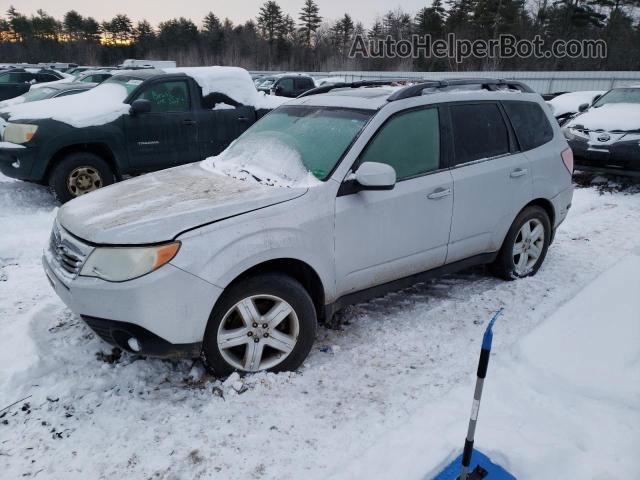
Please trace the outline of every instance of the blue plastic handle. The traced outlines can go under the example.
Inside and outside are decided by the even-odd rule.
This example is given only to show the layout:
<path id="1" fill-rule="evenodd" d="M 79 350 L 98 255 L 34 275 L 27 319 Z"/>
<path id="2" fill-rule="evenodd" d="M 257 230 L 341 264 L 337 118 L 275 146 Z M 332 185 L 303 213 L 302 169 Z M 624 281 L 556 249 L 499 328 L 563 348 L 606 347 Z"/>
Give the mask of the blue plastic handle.
<path id="1" fill-rule="evenodd" d="M 496 320 L 502 313 L 504 309 L 500 308 L 494 315 L 490 321 L 486 329 L 483 337 L 482 348 L 484 350 L 491 350 L 492 340 L 493 337 L 492 328 Z"/>

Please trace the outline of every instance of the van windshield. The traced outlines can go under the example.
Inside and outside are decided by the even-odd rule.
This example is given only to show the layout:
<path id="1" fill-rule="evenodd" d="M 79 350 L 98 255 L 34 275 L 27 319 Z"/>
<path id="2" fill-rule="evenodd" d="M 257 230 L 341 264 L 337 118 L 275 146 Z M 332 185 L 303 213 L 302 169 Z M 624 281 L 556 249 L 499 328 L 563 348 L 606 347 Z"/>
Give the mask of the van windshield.
<path id="1" fill-rule="evenodd" d="M 260 145 L 281 145 L 283 150 L 288 150 L 296 154 L 307 171 L 320 180 L 326 180 L 342 156 L 375 111 L 334 107 L 298 106 L 282 106 L 267 115 L 253 126 L 231 145 L 225 154 L 230 157 L 241 156 L 247 159 L 248 150 L 258 150 Z M 264 166 L 267 161 L 258 154 L 250 156 L 258 168 Z M 245 164 L 249 169 L 251 165 Z"/>

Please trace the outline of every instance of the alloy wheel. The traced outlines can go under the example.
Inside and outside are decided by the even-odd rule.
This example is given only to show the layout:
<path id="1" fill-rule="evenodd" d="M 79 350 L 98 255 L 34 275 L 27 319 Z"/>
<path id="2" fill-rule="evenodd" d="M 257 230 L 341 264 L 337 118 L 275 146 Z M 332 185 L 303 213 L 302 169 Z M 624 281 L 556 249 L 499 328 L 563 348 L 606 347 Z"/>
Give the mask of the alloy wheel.
<path id="1" fill-rule="evenodd" d="M 225 361 L 235 369 L 248 372 L 256 372 L 274 367 L 281 363 L 293 350 L 297 342 L 300 329 L 300 324 L 297 314 L 290 304 L 277 296 L 269 295 L 254 295 L 242 299 L 227 311 L 219 326 L 217 334 L 217 344 L 220 352 Z"/>
<path id="2" fill-rule="evenodd" d="M 541 221 L 534 218 L 525 222 L 520 229 L 516 237 L 512 253 L 515 272 L 518 276 L 525 276 L 531 272 L 542 254 L 545 240 L 545 230 Z"/>

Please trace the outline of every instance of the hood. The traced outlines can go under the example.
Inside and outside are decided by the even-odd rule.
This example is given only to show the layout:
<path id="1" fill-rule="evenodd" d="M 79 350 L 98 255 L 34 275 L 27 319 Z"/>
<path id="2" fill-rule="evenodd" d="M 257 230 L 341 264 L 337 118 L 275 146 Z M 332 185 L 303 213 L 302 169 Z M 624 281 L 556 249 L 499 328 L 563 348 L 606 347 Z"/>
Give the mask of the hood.
<path id="1" fill-rule="evenodd" d="M 606 91 L 578 91 L 559 95 L 548 101 L 547 103 L 551 106 L 554 116 L 558 117 L 570 113 L 574 113 L 578 112 L 580 105 L 587 103 L 591 104 L 596 96 L 604 94 Z"/>
<path id="2" fill-rule="evenodd" d="M 219 220 L 293 199 L 306 193 L 306 188 L 269 187 L 236 179 L 205 170 L 198 163 L 173 168 L 131 179 L 102 189 L 82 197 L 75 199 L 61 207 L 58 213 L 58 221 L 68 231 L 82 239 L 93 243 L 122 245 L 155 243 L 170 240 L 186 230 Z"/>
<path id="3" fill-rule="evenodd" d="M 17 123 L 30 120 L 52 119 L 79 128 L 101 125 L 113 121 L 129 112 L 130 105 L 123 103 L 127 95 L 127 90 L 121 85 L 113 84 L 101 84 L 94 88 L 78 94 L 17 104 L 3 108 L 3 112 L 8 114 L 9 120 Z"/>
<path id="4" fill-rule="evenodd" d="M 580 114 L 570 121 L 567 127 L 572 127 L 581 126 L 588 130 L 619 131 L 634 131 L 640 129 L 640 104 L 628 103 L 615 103 L 611 104 L 606 104 L 600 107 L 590 109 L 584 113 Z"/>

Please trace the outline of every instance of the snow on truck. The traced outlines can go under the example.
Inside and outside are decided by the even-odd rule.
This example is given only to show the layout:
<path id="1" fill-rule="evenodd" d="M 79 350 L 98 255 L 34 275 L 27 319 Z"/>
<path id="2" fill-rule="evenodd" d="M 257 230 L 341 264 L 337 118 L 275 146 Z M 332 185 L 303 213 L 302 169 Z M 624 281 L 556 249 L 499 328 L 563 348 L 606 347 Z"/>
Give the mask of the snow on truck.
<path id="1" fill-rule="evenodd" d="M 133 175 L 198 161 L 221 152 L 260 117 L 286 100 L 257 92 L 249 74 L 244 69 L 231 67 L 195 67 L 140 70 L 117 74 L 88 92 L 72 96 L 16 105 L 0 111 L 0 123 L 4 124 L 0 146 L 0 171 L 10 177 L 49 185 L 53 194 L 63 203 L 73 198 L 118 181 L 126 175 Z"/>

